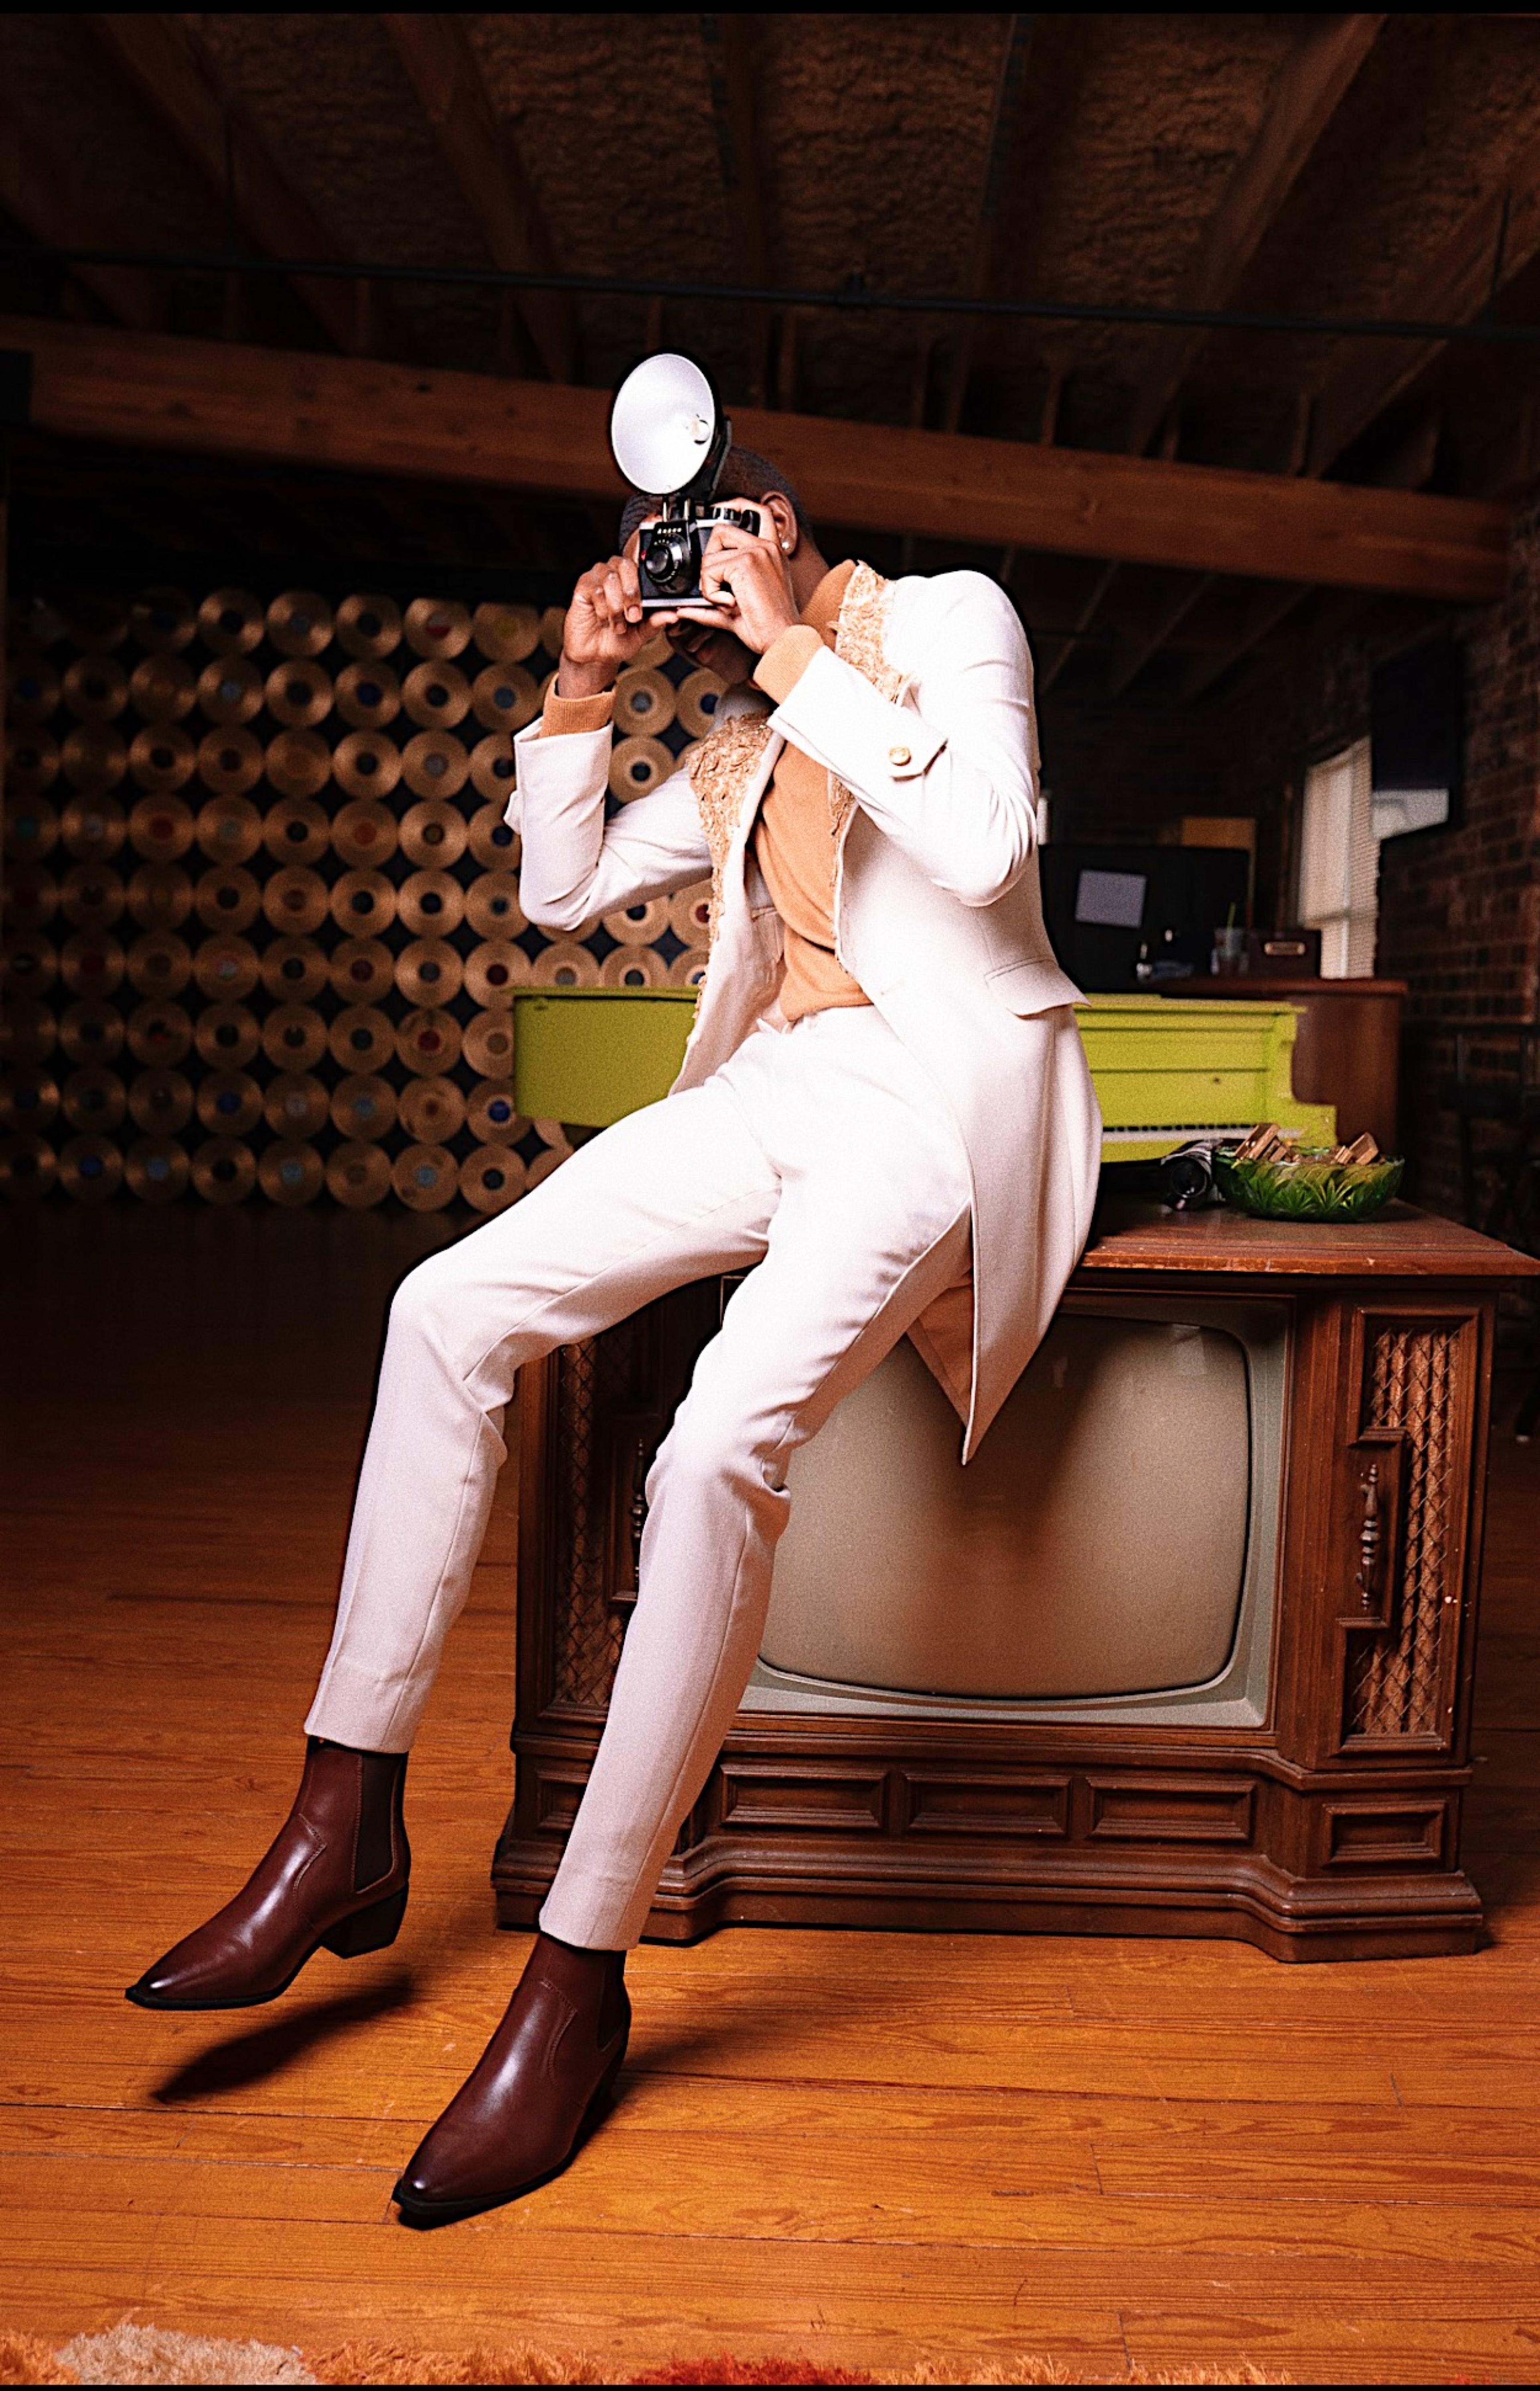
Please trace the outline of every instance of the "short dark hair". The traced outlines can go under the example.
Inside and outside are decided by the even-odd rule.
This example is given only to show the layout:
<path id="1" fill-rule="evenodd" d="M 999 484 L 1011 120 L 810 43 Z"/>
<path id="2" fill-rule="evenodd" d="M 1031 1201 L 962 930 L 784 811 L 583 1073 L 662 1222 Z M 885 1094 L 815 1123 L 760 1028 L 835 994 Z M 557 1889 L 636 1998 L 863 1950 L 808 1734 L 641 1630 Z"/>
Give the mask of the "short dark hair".
<path id="1" fill-rule="evenodd" d="M 714 494 L 718 499 L 739 498 L 757 500 L 772 490 L 782 493 L 791 505 L 800 529 L 806 534 L 809 528 L 800 498 L 789 476 L 759 453 L 735 443 L 729 450 Z M 641 522 L 661 503 L 661 497 L 633 493 L 627 500 L 621 515 L 618 545 L 622 550 Z"/>

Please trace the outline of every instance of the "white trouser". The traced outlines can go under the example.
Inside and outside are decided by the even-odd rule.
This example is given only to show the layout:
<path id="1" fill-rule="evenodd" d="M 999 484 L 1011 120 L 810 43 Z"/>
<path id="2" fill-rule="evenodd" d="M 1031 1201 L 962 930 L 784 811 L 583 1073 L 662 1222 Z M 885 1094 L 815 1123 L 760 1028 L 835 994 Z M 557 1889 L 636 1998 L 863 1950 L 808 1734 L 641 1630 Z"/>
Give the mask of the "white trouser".
<path id="1" fill-rule="evenodd" d="M 788 1520 L 787 1460 L 969 1261 L 969 1175 L 960 1134 L 897 1038 L 875 1011 L 866 1006 L 809 1015 L 788 1030 L 762 1026 L 710 1080 L 618 1122 L 501 1216 L 412 1271 L 396 1294 L 348 1546 L 335 1631 L 307 1731 L 356 1747 L 399 1751 L 410 1745 L 450 1626 L 465 1600 L 505 1448 L 501 1423 L 519 1367 L 558 1345 L 591 1337 L 675 1286 L 758 1261 L 734 1296 L 649 1473 L 639 1588 L 598 1756 L 540 1923 L 565 1942 L 608 1949 L 639 1938 L 665 1861 L 731 1725 L 759 1648 L 776 1544 Z"/>

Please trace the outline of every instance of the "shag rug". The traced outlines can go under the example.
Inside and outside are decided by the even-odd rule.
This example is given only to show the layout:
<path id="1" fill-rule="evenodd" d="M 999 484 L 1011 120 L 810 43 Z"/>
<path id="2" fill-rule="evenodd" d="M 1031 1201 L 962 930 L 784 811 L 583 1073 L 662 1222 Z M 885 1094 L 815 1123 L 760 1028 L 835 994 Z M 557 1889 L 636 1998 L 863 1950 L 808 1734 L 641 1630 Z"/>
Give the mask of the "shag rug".
<path id="1" fill-rule="evenodd" d="M 1229 2370 L 1204 2367 L 1129 2371 L 1115 2376 L 1076 2374 L 1054 2359 L 1029 2356 L 988 2365 L 932 2359 L 901 2372 L 878 2375 L 803 2359 L 742 2358 L 729 2353 L 679 2359 L 621 2374 L 584 2351 L 558 2352 L 521 2344 L 500 2347 L 474 2346 L 455 2357 L 397 2344 L 356 2340 L 309 2352 L 254 2340 L 226 2339 L 143 2326 L 125 2320 L 106 2333 L 78 2335 L 56 2349 L 37 2337 L 0 2332 L 0 2384 L 15 2385 L 1016 2385 L 1108 2383 L 1136 2385 L 1255 2385 L 1288 2383 L 1292 2378 L 1243 2364 Z"/>

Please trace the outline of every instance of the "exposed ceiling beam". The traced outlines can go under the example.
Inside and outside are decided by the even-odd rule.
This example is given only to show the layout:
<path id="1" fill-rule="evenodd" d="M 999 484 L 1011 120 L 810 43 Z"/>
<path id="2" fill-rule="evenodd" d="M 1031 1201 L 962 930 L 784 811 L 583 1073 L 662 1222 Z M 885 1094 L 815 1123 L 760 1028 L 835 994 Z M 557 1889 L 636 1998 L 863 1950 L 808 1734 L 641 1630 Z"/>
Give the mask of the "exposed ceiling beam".
<path id="1" fill-rule="evenodd" d="M 270 150 L 242 100 L 226 88 L 211 55 L 188 17 L 153 12 L 93 13 L 88 19 L 100 41 L 232 220 L 232 236 L 238 228 L 256 252 L 277 258 L 339 259 L 342 253 Z M 294 277 L 291 286 L 330 342 L 345 353 L 357 349 L 363 316 L 354 289 L 341 280 Z"/>
<path id="2" fill-rule="evenodd" d="M 1309 19 L 1276 77 L 1257 133 L 1230 176 L 1199 249 L 1171 304 L 1181 308 L 1221 309 L 1229 304 L 1386 21 L 1383 15 L 1358 14 Z M 1158 335 L 1132 411 L 1126 445 L 1136 454 L 1145 450 L 1173 407 L 1193 357 L 1209 334 L 1173 327 Z"/>
<path id="3" fill-rule="evenodd" d="M 698 21 L 707 74 L 721 174 L 739 277 L 745 284 L 762 289 L 772 282 L 766 170 L 758 126 L 757 29 L 756 19 L 745 14 L 701 15 Z M 751 404 L 766 405 L 771 330 L 770 312 L 761 304 L 749 310 L 751 355 L 748 386 Z"/>
<path id="4" fill-rule="evenodd" d="M 1174 592 L 1169 592 L 1143 636 L 1122 643 L 1114 655 L 1106 685 L 1106 695 L 1117 698 L 1129 688 L 1216 584 L 1217 575 L 1202 575 L 1184 579 Z"/>
<path id="5" fill-rule="evenodd" d="M 1385 311 L 1391 319 L 1457 324 L 1474 319 L 1540 252 L 1540 144 L 1537 140 L 1469 214 L 1428 265 L 1418 266 L 1402 282 Z M 1307 472 L 1323 475 L 1384 409 L 1444 352 L 1446 343 L 1374 341 L 1345 344 L 1315 398 Z"/>
<path id="6" fill-rule="evenodd" d="M 795 477 L 815 518 L 871 529 L 1221 573 L 1405 592 L 1460 601 L 1488 602 L 1505 588 L 1509 512 L 1506 506 L 827 419 L 744 409 L 735 419 L 745 444 L 771 451 Z M 607 443 L 608 392 L 12 317 L 0 318 L 0 345 L 32 353 L 34 421 L 41 431 L 164 448 L 615 498 L 622 488 Z"/>
<path id="7" fill-rule="evenodd" d="M 966 296 L 980 297 L 990 289 L 997 263 L 998 221 L 1002 200 L 1011 182 L 1034 18 L 1029 14 L 1013 14 L 1005 19 L 1005 33 L 993 96 L 977 225 L 966 280 Z M 980 321 L 968 317 L 958 329 L 942 413 L 943 429 L 956 432 L 964 405 Z"/>
<path id="8" fill-rule="evenodd" d="M 460 16 L 386 13 L 382 19 L 438 140 L 444 160 L 495 264 L 504 271 L 538 273 L 557 271 L 554 253 L 510 128 L 499 125 Z M 563 291 L 520 291 L 519 309 L 539 361 L 554 382 L 572 381 L 576 358 L 576 321 L 570 296 Z"/>
<path id="9" fill-rule="evenodd" d="M 87 221 L 54 163 L 7 108 L 0 100 L 0 206 L 34 239 L 47 247 L 108 246 L 110 228 Z M 69 270 L 121 324 L 141 330 L 158 330 L 166 321 L 165 286 L 145 271 L 132 266 L 80 265 Z"/>
<path id="10" fill-rule="evenodd" d="M 1184 703 L 1193 703 L 1204 695 L 1271 635 L 1312 594 L 1309 587 L 1289 584 L 1280 588 L 1263 589 L 1243 612 L 1241 622 L 1230 639 L 1217 648 L 1194 657 L 1178 691 Z"/>

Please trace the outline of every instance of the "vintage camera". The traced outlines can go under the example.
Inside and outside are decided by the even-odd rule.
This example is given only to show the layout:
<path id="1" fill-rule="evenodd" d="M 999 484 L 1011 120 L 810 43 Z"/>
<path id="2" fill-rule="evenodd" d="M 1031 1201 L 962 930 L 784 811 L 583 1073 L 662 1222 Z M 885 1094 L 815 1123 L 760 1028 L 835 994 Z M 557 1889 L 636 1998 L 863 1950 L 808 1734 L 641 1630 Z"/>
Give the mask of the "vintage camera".
<path id="1" fill-rule="evenodd" d="M 662 494 L 658 517 L 641 533 L 637 562 L 644 611 L 716 604 L 700 591 L 701 563 L 715 527 L 727 523 L 757 535 L 765 529 L 765 510 L 750 501 L 715 502 L 714 494 L 731 439 L 731 423 L 722 415 L 709 379 L 690 358 L 665 352 L 646 359 L 621 384 L 612 409 L 609 438 L 618 466 L 633 488 Z"/>

